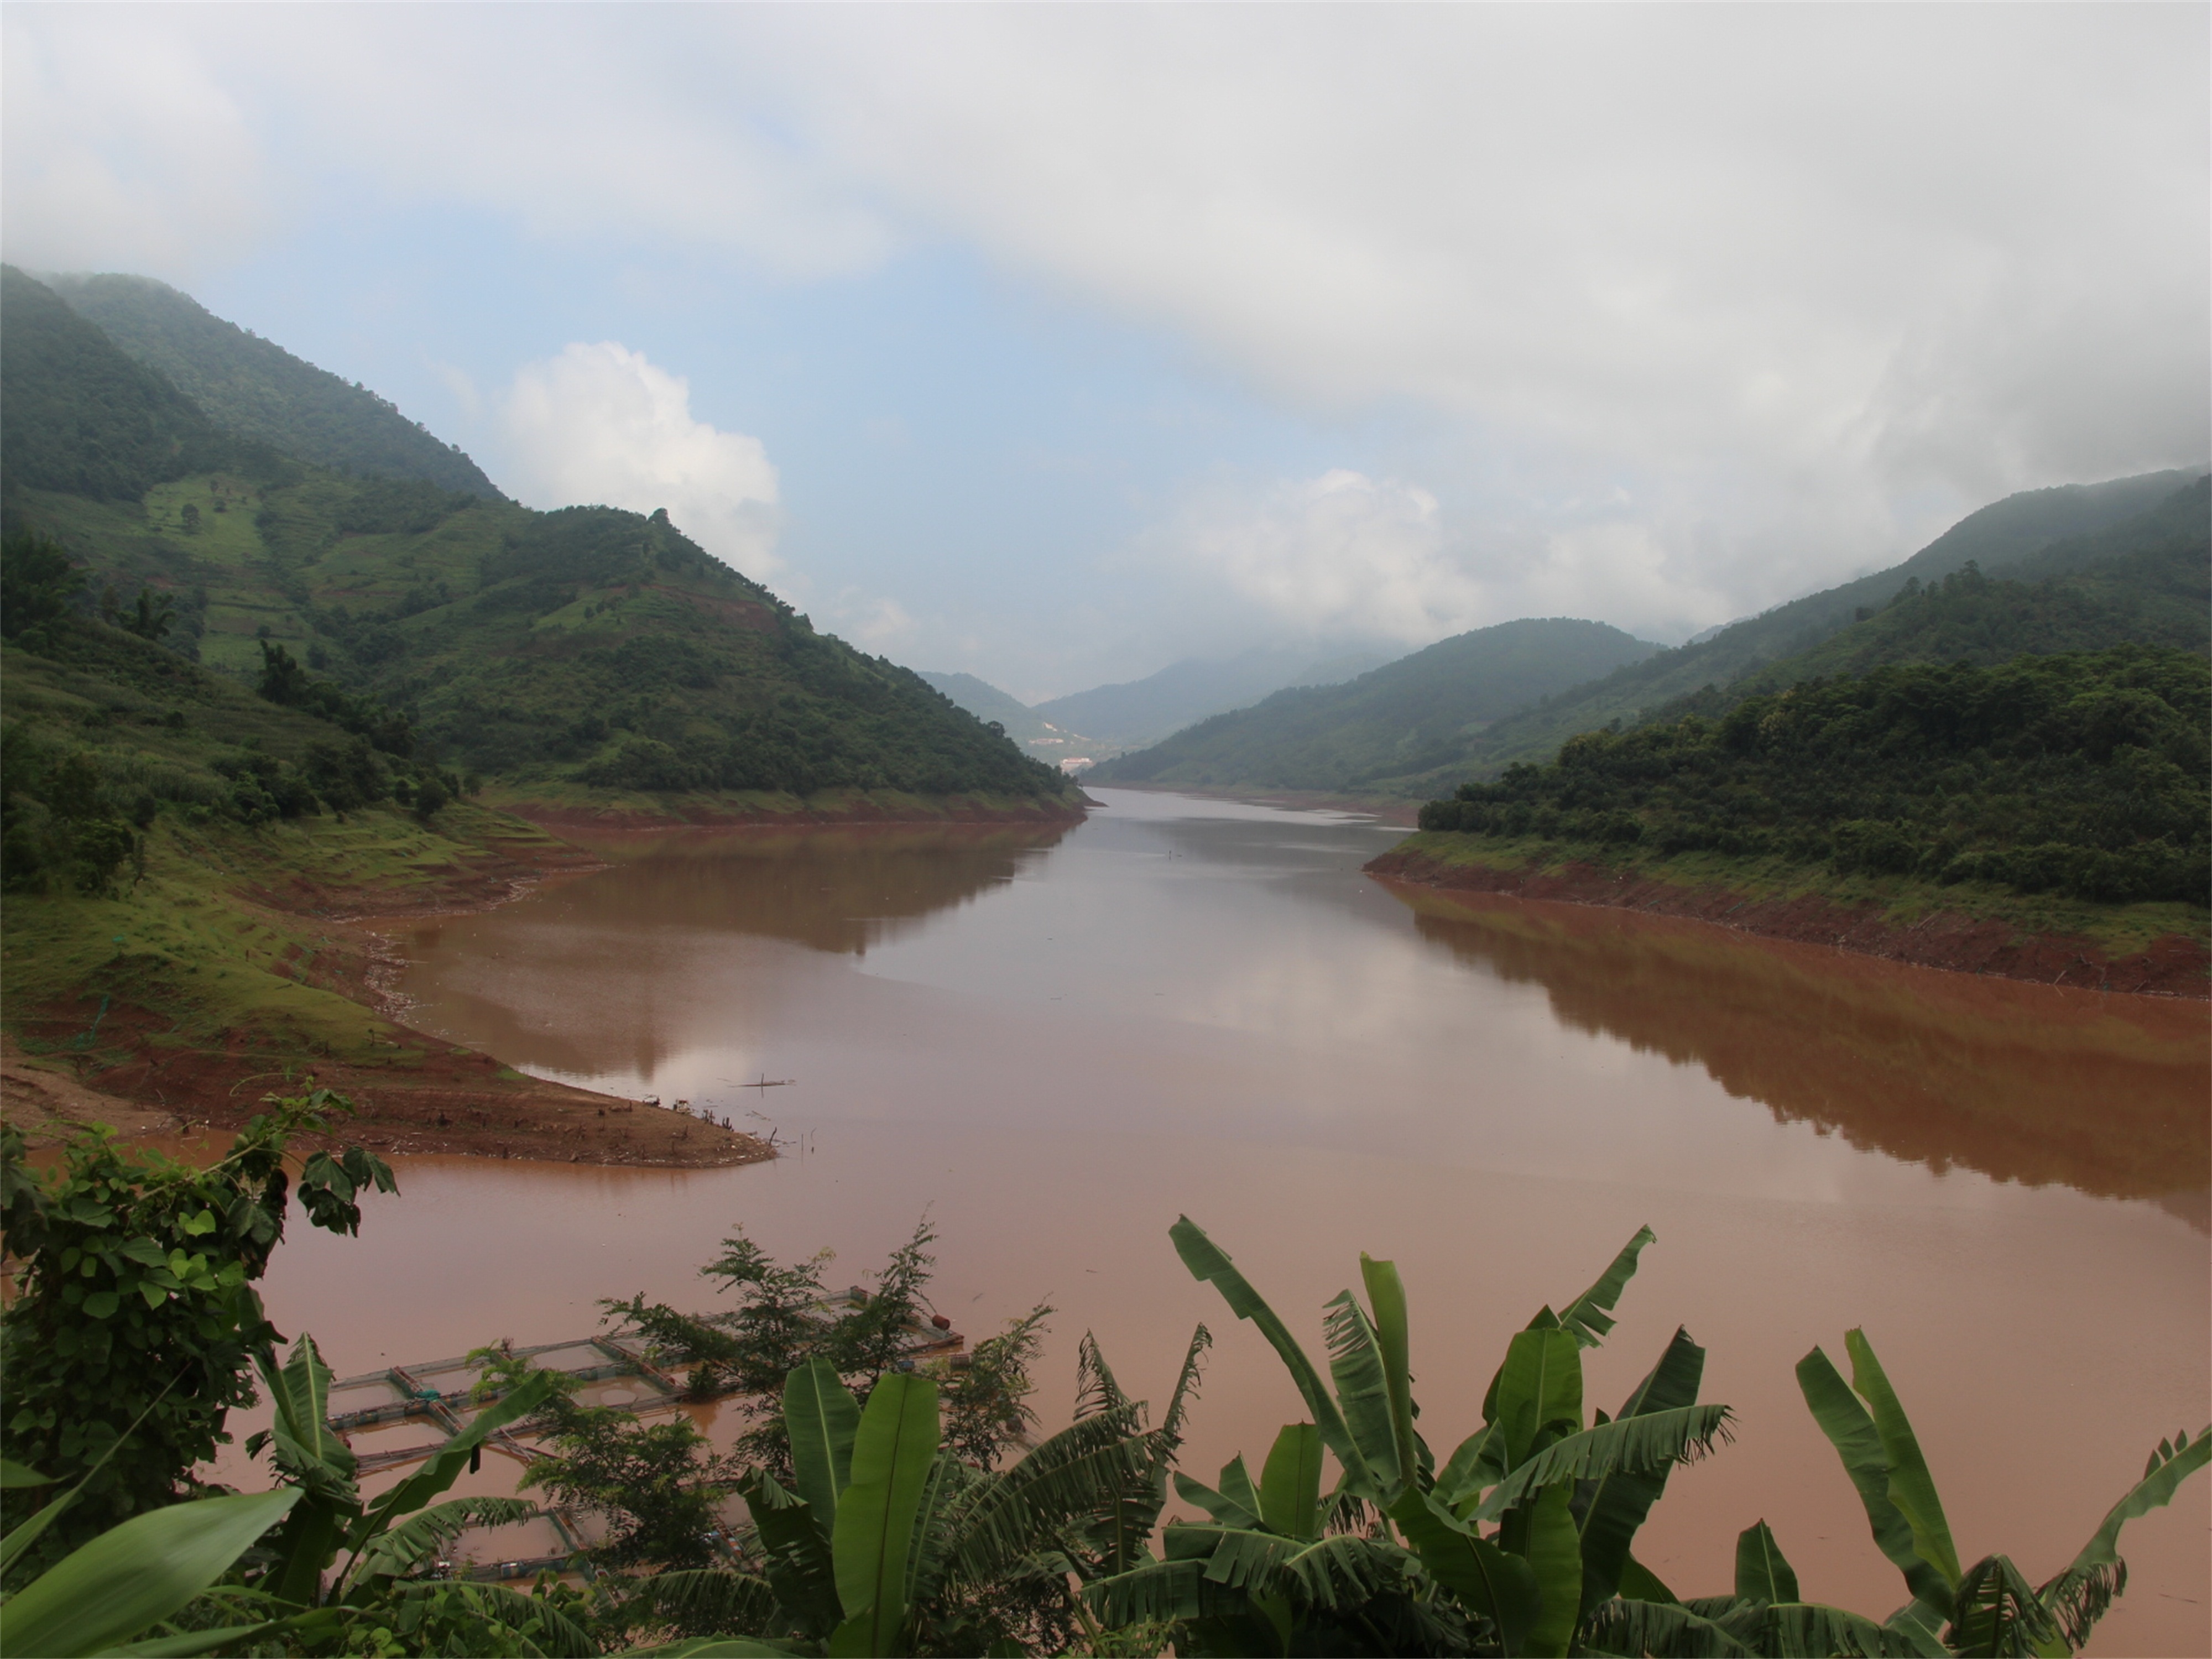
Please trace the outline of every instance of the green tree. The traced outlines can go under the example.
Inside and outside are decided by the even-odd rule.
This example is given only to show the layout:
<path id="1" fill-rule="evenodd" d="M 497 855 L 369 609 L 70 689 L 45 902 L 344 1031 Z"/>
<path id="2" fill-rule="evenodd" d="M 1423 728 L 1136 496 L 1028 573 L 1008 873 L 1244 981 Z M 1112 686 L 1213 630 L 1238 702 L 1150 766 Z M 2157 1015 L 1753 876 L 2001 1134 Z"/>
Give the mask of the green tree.
<path id="1" fill-rule="evenodd" d="M 71 603 L 84 588 L 87 580 L 58 543 L 27 531 L 0 538 L 0 635 L 13 641 L 29 629 L 50 624 L 68 615 Z"/>
<path id="2" fill-rule="evenodd" d="M 296 1195 L 313 1224 L 344 1235 L 358 1232 L 361 1194 L 398 1190 L 389 1168 L 360 1146 L 299 1155 L 291 1145 L 301 1134 L 325 1133 L 351 1104 L 325 1088 L 268 1098 L 221 1160 L 204 1170 L 118 1145 L 112 1131 L 95 1125 L 68 1145 L 61 1166 L 40 1174 L 28 1167 L 21 1134 L 0 1125 L 0 1243 L 22 1262 L 18 1294 L 0 1322 L 0 1366 L 8 1379 L 0 1443 L 8 1459 L 82 1486 L 70 1510 L 39 1543 L 30 1560 L 48 1563 L 102 1528 L 199 1490 L 191 1471 L 225 1442 L 228 1412 L 253 1401 L 251 1355 L 276 1337 L 253 1288 L 283 1236 L 288 1199 Z"/>

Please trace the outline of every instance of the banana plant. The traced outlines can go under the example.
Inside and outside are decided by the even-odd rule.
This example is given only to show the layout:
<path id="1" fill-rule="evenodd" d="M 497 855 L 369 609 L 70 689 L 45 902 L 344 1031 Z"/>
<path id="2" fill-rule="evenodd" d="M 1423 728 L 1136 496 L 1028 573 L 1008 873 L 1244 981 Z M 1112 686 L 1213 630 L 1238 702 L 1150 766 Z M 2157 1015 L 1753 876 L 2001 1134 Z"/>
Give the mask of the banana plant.
<path id="1" fill-rule="evenodd" d="M 2039 1586 L 2027 1578 L 2008 1555 L 1992 1554 L 1962 1567 L 1930 1470 L 1896 1393 L 1862 1329 L 1846 1334 L 1850 1382 L 1817 1346 L 1796 1367 L 1801 1390 L 1861 1498 L 1875 1544 L 1899 1570 L 1911 1598 L 1883 1622 L 1800 1598 L 1797 1577 L 1764 1520 L 1739 1535 L 1735 1595 L 1677 1601 L 1660 1586 L 1642 1601 L 1616 1603 L 1589 1632 L 1593 1651 L 1654 1655 L 1784 1656 L 1812 1653 L 1999 1659 L 2002 1655 L 2063 1659 L 2078 1650 L 2127 1582 L 2116 1543 L 2124 1523 L 2169 1502 L 2183 1480 L 2212 1457 L 2208 1434 L 2162 1440 L 2152 1452 L 2141 1480 L 2124 1495 L 2068 1567 Z"/>
<path id="2" fill-rule="evenodd" d="M 1613 1328 L 1612 1310 L 1652 1235 L 1642 1229 L 1594 1284 L 1559 1314 L 1546 1307 L 1514 1338 L 1486 1396 L 1483 1424 L 1440 1468 L 1415 1424 L 1407 1292 L 1393 1263 L 1360 1258 L 1365 1306 L 1348 1290 L 1328 1304 L 1328 1382 L 1225 1253 L 1185 1217 L 1170 1231 L 1180 1256 L 1194 1276 L 1214 1284 L 1238 1317 L 1255 1323 L 1285 1364 L 1312 1420 L 1283 1429 L 1255 1483 L 1241 1457 L 1224 1468 L 1215 1488 L 1178 1475 L 1176 1490 L 1209 1518 L 1167 1528 L 1162 1556 L 1090 1587 L 1085 1597 L 1109 1620 L 1177 1620 L 1181 1651 L 1322 1651 L 1399 1653 L 1486 1649 L 1516 1654 L 1566 1654 L 1599 1607 L 1657 1586 L 1628 1548 L 1674 1464 L 1703 1455 L 1728 1432 L 1729 1408 L 1696 1403 L 1705 1353 L 1680 1331 L 1615 1418 L 1584 1423 L 1580 1354 Z M 1326 1503 L 1318 1490 L 1323 1449 L 1334 1458 L 1340 1477 Z"/>
<path id="3" fill-rule="evenodd" d="M 788 1489 L 758 1468 L 738 1487 L 752 1518 L 759 1573 L 712 1571 L 662 1575 L 646 1593 L 673 1624 L 720 1624 L 731 1640 L 768 1638 L 785 1650 L 838 1656 L 994 1651 L 1066 1607 L 1067 1576 L 1083 1571 L 1093 1554 L 1134 1534 L 1161 1456 L 1172 1449 L 1172 1435 L 1145 1428 L 1143 1406 L 1121 1396 L 1102 1364 L 1088 1413 L 1001 1472 L 967 1464 L 941 1448 L 937 1384 L 925 1375 L 891 1372 L 877 1382 L 863 1408 L 826 1360 L 814 1359 L 788 1374 L 782 1402 L 794 1481 Z"/>
<path id="4" fill-rule="evenodd" d="M 2123 1496 L 2068 1567 L 2039 1586 L 2027 1580 L 2007 1554 L 1990 1554 L 1962 1567 L 1933 1477 L 1904 1408 L 1863 1329 L 1852 1329 L 1844 1340 L 1852 1374 L 1849 1386 L 1823 1350 L 1815 1346 L 1796 1367 L 1801 1389 L 1817 1423 L 1836 1449 L 1860 1498 L 1876 1546 L 1899 1569 L 1912 1598 L 1885 1623 L 1920 1652 L 1985 1656 L 2034 1654 L 2060 1659 L 2077 1650 L 2126 1583 L 2126 1567 L 2116 1547 L 2124 1522 L 2167 1504 L 2182 1482 L 2212 1458 L 2212 1429 L 2161 1441 L 2150 1455 L 2142 1478 Z"/>

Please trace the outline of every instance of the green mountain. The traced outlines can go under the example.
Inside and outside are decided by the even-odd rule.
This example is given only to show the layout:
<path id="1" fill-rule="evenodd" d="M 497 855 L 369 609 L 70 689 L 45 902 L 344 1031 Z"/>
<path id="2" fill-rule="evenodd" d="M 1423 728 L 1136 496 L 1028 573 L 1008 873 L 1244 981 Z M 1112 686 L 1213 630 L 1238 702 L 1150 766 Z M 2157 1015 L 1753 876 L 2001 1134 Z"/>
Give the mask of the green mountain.
<path id="1" fill-rule="evenodd" d="M 2106 651 L 2020 657 L 1996 665 L 1893 664 L 1862 677 L 1804 683 L 1741 701 L 1717 722 L 1694 714 L 1622 732 L 1593 731 L 1570 740 L 1550 765 L 1515 764 L 1497 781 L 1471 783 L 1422 809 L 1421 830 L 1455 838 L 1536 863 L 1705 854 L 1954 885 L 1964 883 L 2107 902 L 2179 901 L 2204 906 L 2212 874 L 2212 664 L 2202 651 L 2130 645 Z"/>
<path id="2" fill-rule="evenodd" d="M 343 472 L 419 480 L 450 490 L 495 499 L 501 494 L 465 453 L 439 440 L 377 394 L 312 364 L 207 311 L 191 297 L 151 278 L 124 275 L 47 276 L 45 281 L 76 313 L 96 325 L 133 361 L 161 374 L 222 430 L 268 445 L 297 459 Z"/>
<path id="3" fill-rule="evenodd" d="M 2027 562 L 2047 552 L 2063 561 L 2065 544 L 2154 508 L 2202 474 L 2198 470 L 2162 471 L 2092 485 L 2067 486 L 2016 494 L 1972 514 L 1902 563 L 1738 622 L 1696 644 L 1664 651 L 1496 721 L 1452 763 L 1376 783 L 1391 793 L 1419 796 L 1445 791 L 1468 775 L 1487 775 L 1516 761 L 1547 757 L 1570 736 L 1621 720 L 1628 724 L 1709 684 L 1725 686 L 1781 659 L 1799 654 L 1887 604 L 1908 581 L 1936 582 L 1973 561 L 1984 573 L 2055 574 L 2053 568 Z"/>
<path id="4" fill-rule="evenodd" d="M 2212 477 L 2180 489 L 2154 509 L 2090 535 L 2069 538 L 2008 566 L 2008 577 L 1990 577 L 1974 562 L 1929 585 L 1912 578 L 1886 605 L 1808 650 L 1765 665 L 1694 703 L 1704 712 L 1806 680 L 1862 675 L 1888 665 L 1963 662 L 1988 666 L 2020 656 L 2100 650 L 2130 642 L 2212 653 Z M 2062 573 L 2024 580 L 2045 570 Z"/>
<path id="5" fill-rule="evenodd" d="M 917 671 L 923 680 L 979 720 L 1000 725 L 1008 737 L 1020 744 L 1062 735 L 1025 704 L 976 676 L 961 672 Z"/>
<path id="6" fill-rule="evenodd" d="M 1110 750 L 1149 744 L 1209 716 L 1246 707 L 1285 687 L 1336 684 L 1390 660 L 1390 654 L 1356 645 L 1307 645 L 1261 647 L 1229 659 L 1183 659 L 1138 681 L 1100 686 L 1038 703 L 1033 712 L 1064 732 L 1084 733 Z"/>
<path id="7" fill-rule="evenodd" d="M 173 386 L 121 353 L 99 329 L 78 318 L 46 288 L 11 266 L 0 266 L 0 307 L 4 307 L 5 326 L 0 332 L 0 377 L 9 393 L 0 404 L 0 496 L 19 487 L 58 491 L 98 500 L 136 501 L 151 487 L 198 470 L 239 464 L 248 458 Z"/>
<path id="8" fill-rule="evenodd" d="M 0 287 L 0 404 L 11 423 L 1 486 L 9 531 L 51 537 L 92 577 L 77 615 L 100 600 L 118 621 L 143 589 L 175 647 L 210 667 L 262 681 L 285 665 L 334 708 L 366 700 L 406 719 L 416 756 L 499 781 L 508 798 L 574 805 L 678 792 L 791 797 L 855 791 L 978 797 L 1061 811 L 1073 797 L 1055 769 L 1027 757 L 902 666 L 855 651 L 692 544 L 666 519 L 592 507 L 547 514 L 422 481 L 341 475 L 217 432 L 182 395 L 19 271 Z"/>
<path id="9" fill-rule="evenodd" d="M 1097 781 L 1335 791 L 1371 790 L 1376 781 L 1449 763 L 1463 753 L 1487 724 L 1534 701 L 1650 656 L 1660 648 L 1601 623 L 1556 618 L 1520 620 L 1455 636 L 1340 684 L 1279 690 L 1255 706 L 1206 720 L 1151 748 L 1103 763 L 1086 775 Z"/>

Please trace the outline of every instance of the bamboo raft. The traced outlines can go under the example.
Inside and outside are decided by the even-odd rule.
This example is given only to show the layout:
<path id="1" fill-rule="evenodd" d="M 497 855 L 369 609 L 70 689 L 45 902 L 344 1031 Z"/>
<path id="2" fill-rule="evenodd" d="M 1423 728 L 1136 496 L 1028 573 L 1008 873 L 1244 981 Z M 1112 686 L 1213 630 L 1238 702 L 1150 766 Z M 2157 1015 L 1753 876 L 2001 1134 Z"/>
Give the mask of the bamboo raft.
<path id="1" fill-rule="evenodd" d="M 355 1452 L 357 1471 L 363 1475 L 427 1460 L 489 1400 L 476 1394 L 483 1364 L 465 1356 L 391 1366 L 333 1382 L 327 1424 Z M 525 1346 L 501 1346 L 505 1352 L 572 1377 L 587 1391 L 596 1387 L 601 1397 L 589 1402 L 621 1407 L 639 1415 L 658 1415 L 738 1392 L 734 1388 L 701 1394 L 656 1359 L 644 1334 L 625 1328 L 577 1339 Z M 563 1547 L 561 1552 L 469 1567 L 464 1575 L 477 1580 L 530 1577 L 543 1570 L 566 1571 L 588 1546 L 575 1516 L 557 1506 L 539 1510 Z M 939 1358 L 963 1364 L 966 1339 L 941 1317 L 909 1322 L 901 1350 L 900 1369 Z M 406 1423 L 438 1430 L 440 1439 L 380 1449 L 355 1447 L 354 1437 Z M 525 1465 L 549 1455 L 507 1428 L 489 1436 L 483 1444 Z M 817 1305 L 815 1316 L 824 1324 L 866 1297 L 857 1285 L 843 1297 Z"/>

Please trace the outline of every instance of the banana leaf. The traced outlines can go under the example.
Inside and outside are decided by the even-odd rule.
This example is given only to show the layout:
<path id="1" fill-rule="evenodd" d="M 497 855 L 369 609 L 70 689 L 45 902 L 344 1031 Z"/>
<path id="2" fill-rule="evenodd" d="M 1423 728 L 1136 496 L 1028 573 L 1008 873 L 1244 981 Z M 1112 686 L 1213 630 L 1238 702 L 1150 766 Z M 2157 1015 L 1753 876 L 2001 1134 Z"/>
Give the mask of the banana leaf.
<path id="1" fill-rule="evenodd" d="M 2055 1617 L 2008 1557 L 1992 1554 L 1965 1571 L 1955 1595 L 1954 1620 L 1943 1639 L 1949 1652 L 1972 1659 L 2025 1659 L 2033 1655 L 2047 1659 L 2066 1659 L 2071 1650 Z"/>
<path id="2" fill-rule="evenodd" d="M 1256 1492 L 1249 1505 L 1227 1493 L 1178 1472 L 1174 1476 L 1176 1491 L 1185 1501 L 1205 1511 L 1212 1521 L 1223 1526 L 1247 1529 L 1261 1528 L 1264 1523 Z M 1229 1468 L 1241 1468 L 1241 1458 Z"/>
<path id="3" fill-rule="evenodd" d="M 1499 1548 L 1450 1515 L 1431 1495 L 1408 1489 L 1389 1512 L 1429 1575 L 1454 1595 L 1464 1607 L 1497 1625 L 1507 1654 L 1520 1654 L 1541 1611 L 1537 1577 L 1529 1563 Z"/>
<path id="4" fill-rule="evenodd" d="M 535 1372 L 482 1411 L 459 1433 L 445 1442 L 416 1473 L 376 1499 L 353 1525 L 345 1542 L 357 1556 L 377 1534 L 399 1517 L 417 1511 L 447 1490 L 466 1467 L 471 1453 L 501 1429 L 538 1411 L 560 1379 L 555 1372 Z"/>
<path id="5" fill-rule="evenodd" d="M 1889 1496 L 1911 1528 L 1916 1553 L 1942 1573 L 1948 1586 L 1956 1588 L 1962 1571 L 1937 1491 L 1910 1422 L 1863 1331 L 1856 1328 L 1846 1334 L 1847 1350 L 1852 1361 L 1852 1388 L 1869 1403 L 1889 1468 Z"/>
<path id="6" fill-rule="evenodd" d="M 853 1444 L 860 1417 L 860 1406 L 828 1361 L 817 1357 L 787 1375 L 783 1395 L 783 1415 L 790 1440 L 795 1489 L 825 1528 L 834 1526 L 839 1493 L 850 1483 Z"/>
<path id="7" fill-rule="evenodd" d="M 1585 1625 L 1584 1643 L 1592 1654 L 1650 1656 L 1650 1659 L 1747 1659 L 1753 1650 L 1723 1626 L 1677 1603 L 1618 1599 L 1606 1601 L 1593 1610 Z"/>
<path id="8" fill-rule="evenodd" d="M 1185 1266 L 1198 1279 L 1212 1283 L 1240 1320 L 1251 1320 L 1276 1350 L 1304 1399 L 1310 1415 L 1338 1462 L 1352 1492 L 1371 1499 L 1378 1491 L 1376 1480 L 1328 1387 L 1280 1319 L 1202 1230 L 1184 1216 L 1170 1230 L 1170 1238 Z"/>
<path id="9" fill-rule="evenodd" d="M 1504 1466 L 1509 1472 L 1528 1458 L 1543 1439 L 1582 1430 L 1583 1394 L 1579 1344 L 1572 1334 L 1557 1327 L 1525 1330 L 1512 1336 L 1497 1387 L 1494 1419 L 1504 1431 Z"/>
<path id="10" fill-rule="evenodd" d="M 297 1487 L 266 1492 L 199 1500 L 142 1513 L 96 1536 L 44 1573 L 5 1603 L 5 1641 L 9 1653 L 64 1659 L 110 1649 L 173 1613 L 216 1581 L 263 1534 L 283 1520 L 304 1495 Z"/>
<path id="11" fill-rule="evenodd" d="M 1394 1495 L 1402 1474 L 1393 1422 L 1387 1370 L 1373 1324 L 1348 1290 L 1330 1300 L 1324 1320 L 1324 1337 L 1329 1357 L 1330 1378 L 1347 1429 L 1377 1484 L 1376 1502 L 1385 1502 Z"/>
<path id="12" fill-rule="evenodd" d="M 1585 1615 L 1620 1590 L 1633 1537 L 1663 1492 L 1673 1466 L 1671 1462 L 1650 1470 L 1613 1469 L 1602 1476 L 1585 1510 L 1581 1529 Z M 1701 1382 L 1705 1352 L 1679 1327 L 1660 1359 L 1624 1403 L 1616 1422 L 1694 1405 Z"/>
<path id="13" fill-rule="evenodd" d="M 852 1481 L 842 1495 L 830 1534 L 838 1598 L 848 1619 L 831 1637 L 832 1650 L 890 1655 L 899 1642 L 905 1613 L 904 1596 L 914 1528 L 939 1439 L 937 1389 L 933 1382 L 910 1373 L 892 1373 L 878 1381 L 861 1414 L 852 1451 Z"/>
<path id="14" fill-rule="evenodd" d="M 1571 1510 L 1571 1489 L 1567 1484 L 1547 1485 L 1534 1502 L 1529 1524 L 1527 1559 L 1534 1575 L 1540 1600 L 1539 1615 L 1526 1636 L 1522 1651 L 1538 1659 L 1563 1659 L 1570 1651 L 1582 1601 L 1581 1561 L 1578 1534 Z"/>
<path id="15" fill-rule="evenodd" d="M 536 1504 L 526 1499 L 491 1497 L 463 1498 L 433 1505 L 378 1534 L 365 1549 L 350 1577 L 356 1583 L 374 1578 L 395 1578 L 412 1571 L 471 1525 L 494 1526 L 533 1518 L 540 1512 Z"/>
<path id="16" fill-rule="evenodd" d="M 2117 1550 L 2118 1537 L 2125 1523 L 2168 1503 L 2184 1480 L 2205 1466 L 2212 1452 L 2212 1425 L 2191 1440 L 2185 1431 L 2170 1443 L 2163 1440 L 2150 1455 L 2142 1478 L 2116 1504 L 2069 1565 L 2039 1589 L 2039 1600 L 2057 1617 L 2068 1642 L 2078 1648 L 2126 1583 L 2126 1566 Z"/>
<path id="17" fill-rule="evenodd" d="M 1321 1532 L 1319 1493 L 1323 1449 L 1318 1431 L 1310 1424 L 1288 1425 L 1281 1429 L 1264 1465 L 1260 1486 L 1261 1517 L 1268 1529 L 1293 1539 L 1312 1539 Z"/>
<path id="18" fill-rule="evenodd" d="M 830 1538 L 805 1503 L 759 1470 L 753 1470 L 738 1488 L 751 1516 L 761 1548 L 763 1573 L 775 1589 L 779 1603 L 816 1638 L 826 1638 L 845 1618 L 840 1601 Z"/>
<path id="19" fill-rule="evenodd" d="M 1413 1423 L 1418 1412 L 1411 1395 L 1409 1310 L 1405 1288 L 1394 1261 L 1376 1261 L 1363 1252 L 1360 1259 L 1363 1279 L 1372 1315 L 1375 1336 L 1383 1364 L 1395 1450 L 1394 1461 L 1402 1480 L 1411 1483 L 1420 1477 L 1425 1460 Z"/>
<path id="20" fill-rule="evenodd" d="M 1595 1480 L 1617 1471 L 1650 1472 L 1698 1460 L 1711 1452 L 1715 1439 L 1728 1440 L 1734 1413 L 1726 1405 L 1711 1404 L 1673 1408 L 1613 1420 L 1559 1439 L 1510 1470 L 1468 1515 L 1470 1520 L 1494 1520 L 1540 1490 L 1559 1483 Z"/>
<path id="21" fill-rule="evenodd" d="M 1939 1571 L 1918 1554 L 1911 1523 L 1893 1500 L 1887 1455 L 1874 1419 L 1820 1348 L 1815 1346 L 1799 1362 L 1796 1371 L 1802 1392 L 1819 1427 L 1836 1449 L 1846 1473 L 1858 1493 L 1876 1545 L 1900 1571 L 1917 1601 L 1928 1607 L 1938 1623 L 1950 1617 L 1951 1589 Z"/>
<path id="22" fill-rule="evenodd" d="M 1641 1250 L 1656 1241 L 1656 1236 L 1648 1225 L 1641 1227 L 1595 1283 L 1556 1316 L 1559 1327 L 1571 1333 L 1582 1346 L 1597 1346 L 1617 1323 L 1610 1314 L 1629 1279 L 1635 1274 Z"/>
<path id="23" fill-rule="evenodd" d="M 1744 1600 L 1772 1603 L 1796 1603 L 1802 1599 L 1796 1573 L 1781 1552 L 1770 1527 L 1763 1518 L 1739 1534 L 1736 1549 L 1735 1580 L 1736 1596 Z"/>

